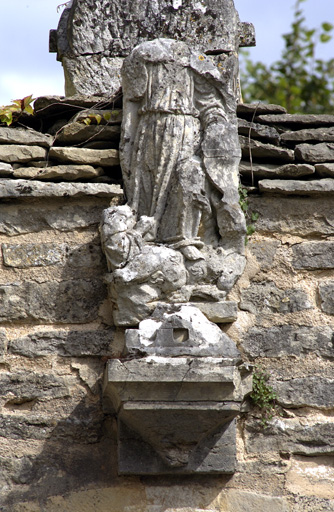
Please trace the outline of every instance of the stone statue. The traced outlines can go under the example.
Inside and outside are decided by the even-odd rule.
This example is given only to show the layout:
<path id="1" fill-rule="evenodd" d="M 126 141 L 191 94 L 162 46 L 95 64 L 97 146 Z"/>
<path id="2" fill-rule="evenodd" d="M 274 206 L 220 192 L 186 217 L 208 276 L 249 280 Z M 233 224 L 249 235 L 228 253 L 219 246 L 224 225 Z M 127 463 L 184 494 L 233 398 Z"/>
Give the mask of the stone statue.
<path id="1" fill-rule="evenodd" d="M 169 39 L 157 39 L 139 44 L 124 62 L 122 72 L 124 98 L 121 146 L 121 160 L 127 206 L 110 208 L 105 213 L 101 230 L 104 249 L 108 260 L 109 270 L 114 271 L 109 283 L 119 311 L 126 306 L 129 316 L 129 298 L 131 294 L 133 318 L 130 323 L 138 323 L 158 301 L 185 302 L 202 299 L 215 301 L 223 299 L 243 270 L 244 264 L 244 252 L 245 220 L 238 202 L 238 166 L 240 157 L 235 110 L 235 87 L 237 72 L 237 58 L 233 53 L 220 59 L 191 49 L 186 43 Z"/>

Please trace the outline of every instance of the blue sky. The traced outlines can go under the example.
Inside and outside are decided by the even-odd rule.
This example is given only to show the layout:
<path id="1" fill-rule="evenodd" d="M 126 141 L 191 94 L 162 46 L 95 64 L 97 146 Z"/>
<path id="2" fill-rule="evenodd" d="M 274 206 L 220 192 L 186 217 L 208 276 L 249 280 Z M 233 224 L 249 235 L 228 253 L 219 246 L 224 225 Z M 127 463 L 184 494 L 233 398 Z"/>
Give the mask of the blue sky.
<path id="1" fill-rule="evenodd" d="M 53 94 L 64 95 L 63 76 L 61 64 L 57 62 L 55 54 L 48 54 L 49 30 L 57 27 L 62 8 L 57 13 L 57 5 L 66 0 L 0 0 L 0 17 L 1 21 L 0 40 L 0 105 L 8 104 L 13 99 L 21 98 L 30 94 L 37 96 Z M 295 0 L 234 0 L 242 21 L 249 21 L 254 23 L 257 35 L 257 47 L 251 50 L 251 58 L 268 63 L 278 59 L 283 46 L 281 35 L 289 30 L 291 22 Z M 321 22 L 326 21 L 334 23 L 334 0 L 308 0 L 303 4 L 308 26 L 312 28 L 319 26 Z M 333 41 L 319 48 L 319 57 L 327 59 L 334 56 L 334 42 Z"/>

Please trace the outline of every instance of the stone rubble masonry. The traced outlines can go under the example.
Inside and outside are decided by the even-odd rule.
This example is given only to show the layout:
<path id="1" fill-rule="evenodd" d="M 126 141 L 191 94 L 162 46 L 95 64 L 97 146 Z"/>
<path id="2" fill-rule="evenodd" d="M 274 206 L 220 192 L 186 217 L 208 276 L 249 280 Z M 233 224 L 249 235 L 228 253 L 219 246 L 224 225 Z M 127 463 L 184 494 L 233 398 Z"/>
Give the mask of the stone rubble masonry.
<path id="1" fill-rule="evenodd" d="M 123 329 L 113 327 L 104 279 L 106 264 L 99 244 L 98 229 L 102 210 L 124 198 L 119 184 L 117 146 L 122 115 L 121 104 L 114 105 L 110 98 L 86 97 L 59 98 L 51 97 L 36 100 L 36 128 L 0 127 L 0 242 L 0 405 L 0 507 L 5 512 L 53 512 L 59 510 L 110 512 L 222 512 L 235 510 L 239 512 L 283 512 L 334 511 L 333 489 L 333 424 L 334 256 L 333 161 L 332 156 L 334 116 L 289 115 L 282 107 L 260 104 L 238 106 L 239 131 L 244 147 L 240 169 L 243 186 L 249 187 L 249 213 L 257 212 L 259 216 L 247 245 L 248 266 L 227 301 L 214 306 L 205 302 L 198 304 L 208 316 L 220 310 L 217 323 L 226 317 L 231 321 L 220 326 L 236 343 L 245 361 L 265 367 L 282 409 L 282 416 L 275 416 L 264 429 L 259 412 L 249 402 L 238 425 L 238 467 L 234 475 L 203 483 L 187 479 L 166 486 L 166 480 L 149 481 L 117 476 L 114 417 L 101 398 L 101 383 L 105 361 L 121 354 L 123 347 Z M 89 163 L 85 161 L 88 141 L 103 144 L 107 135 L 113 138 L 102 154 L 113 159 L 104 167 L 98 158 Z M 83 122 L 89 113 L 112 113 L 108 124 L 86 126 Z M 251 139 L 252 164 L 249 160 L 249 135 Z M 45 134 L 38 131 L 41 119 L 45 128 Z M 80 161 L 73 163 L 73 153 L 80 156 Z M 93 182 L 97 178 L 111 182 Z"/>

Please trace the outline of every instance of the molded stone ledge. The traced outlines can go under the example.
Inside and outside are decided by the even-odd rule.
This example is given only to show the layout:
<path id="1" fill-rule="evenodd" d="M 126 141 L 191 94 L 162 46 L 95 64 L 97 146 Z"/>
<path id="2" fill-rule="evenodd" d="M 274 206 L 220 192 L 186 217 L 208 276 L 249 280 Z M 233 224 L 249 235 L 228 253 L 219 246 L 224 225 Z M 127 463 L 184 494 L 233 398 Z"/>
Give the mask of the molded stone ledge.
<path id="1" fill-rule="evenodd" d="M 308 181 L 286 180 L 265 180 L 259 181 L 259 188 L 261 192 L 288 195 L 303 195 L 334 194 L 334 179 L 330 178 L 324 178 L 324 179 Z"/>
<path id="2" fill-rule="evenodd" d="M 123 197 L 123 192 L 119 185 L 112 184 L 78 183 L 46 183 L 37 181 L 27 180 L 0 179 L 0 198 L 12 198 L 35 197 L 80 197 L 84 196 L 107 197 Z"/>

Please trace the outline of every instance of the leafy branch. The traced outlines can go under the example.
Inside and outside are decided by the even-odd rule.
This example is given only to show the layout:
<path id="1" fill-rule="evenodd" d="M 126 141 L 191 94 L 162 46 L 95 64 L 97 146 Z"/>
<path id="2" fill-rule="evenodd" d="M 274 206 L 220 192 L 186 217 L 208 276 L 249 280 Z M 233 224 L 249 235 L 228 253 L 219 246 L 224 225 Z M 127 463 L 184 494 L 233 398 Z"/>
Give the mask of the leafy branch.
<path id="1" fill-rule="evenodd" d="M 270 377 L 268 373 L 260 367 L 256 367 L 253 376 L 253 390 L 250 396 L 253 403 L 261 412 L 261 421 L 264 426 L 267 426 L 268 423 L 272 418 L 276 412 L 277 408 L 276 400 L 277 398 L 277 393 L 273 390 L 272 386 L 268 385 L 268 381 Z"/>
<path id="2" fill-rule="evenodd" d="M 13 100 L 11 105 L 4 106 L 0 107 L 0 122 L 5 124 L 9 126 L 14 122 L 15 122 L 20 118 L 23 113 L 33 114 L 33 109 L 31 105 L 34 100 L 31 94 L 21 99 Z"/>

